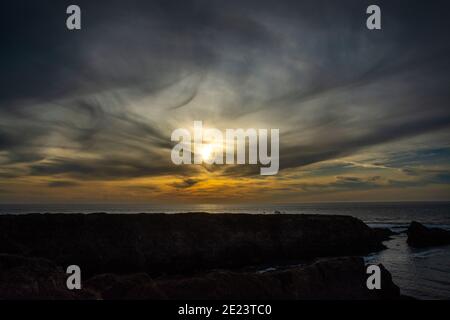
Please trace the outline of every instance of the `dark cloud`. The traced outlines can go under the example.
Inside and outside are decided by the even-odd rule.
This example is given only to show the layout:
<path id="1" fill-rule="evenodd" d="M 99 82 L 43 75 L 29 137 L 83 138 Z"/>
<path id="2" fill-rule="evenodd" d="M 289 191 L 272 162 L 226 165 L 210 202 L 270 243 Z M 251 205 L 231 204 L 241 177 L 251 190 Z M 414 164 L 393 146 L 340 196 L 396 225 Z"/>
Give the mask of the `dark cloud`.
<path id="1" fill-rule="evenodd" d="M 336 178 L 338 182 L 355 182 L 357 183 L 363 181 L 362 178 L 357 177 L 345 176 L 337 176 Z"/>
<path id="2" fill-rule="evenodd" d="M 173 183 L 170 185 L 178 189 L 184 189 L 189 188 L 193 186 L 202 181 L 201 179 L 194 179 L 191 178 L 187 179 L 182 180 L 184 181 L 178 182 Z"/>
<path id="3" fill-rule="evenodd" d="M 146 176 L 172 174 L 183 176 L 189 174 L 195 174 L 196 168 L 192 168 L 188 166 L 177 166 L 173 165 L 169 166 L 156 163 L 146 162 L 145 159 L 125 158 L 117 158 L 97 160 L 82 160 L 60 159 L 55 159 L 44 164 L 36 164 L 30 165 L 30 174 L 40 176 L 63 175 L 78 179 L 86 180 L 108 180 L 134 178 Z"/>
<path id="4" fill-rule="evenodd" d="M 249 1 L 179 0 L 156 1 L 76 1 L 82 8 L 82 31 L 68 32 L 65 27 L 67 1 L 19 1 L 2 1 L 1 7 L 0 100 L 0 151 L 4 152 L 4 165 L 24 164 L 29 175 L 63 176 L 73 179 L 114 179 L 171 174 L 185 177 L 204 169 L 192 166 L 174 166 L 170 160 L 170 132 L 184 119 L 208 120 L 235 124 L 260 120 L 265 124 L 281 129 L 280 169 L 293 168 L 354 154 L 370 147 L 448 129 L 450 125 L 449 103 L 450 61 L 448 2 L 377 1 L 382 9 L 382 31 L 368 31 L 365 26 L 365 9 L 372 1 L 293 1 Z M 232 176 L 259 175 L 259 166 L 230 166 L 225 168 L 205 168 Z M 336 180 L 334 187 L 343 187 L 353 183 L 370 186 L 375 181 L 352 181 L 348 178 Z M 187 178 L 177 188 L 190 187 L 199 181 Z M 426 155 L 415 153 L 413 161 L 427 161 Z M 398 166 L 405 165 L 406 160 L 398 159 Z M 64 155 L 54 155 L 63 149 Z"/>
<path id="5" fill-rule="evenodd" d="M 76 182 L 72 181 L 60 180 L 56 180 L 58 181 L 50 181 L 48 184 L 49 187 L 55 188 L 59 188 L 64 187 L 62 188 L 69 187 L 79 186 L 80 184 Z"/>
<path id="6" fill-rule="evenodd" d="M 128 186 L 123 186 L 124 189 L 127 189 L 141 192 L 143 191 L 147 191 L 151 192 L 160 191 L 160 189 L 158 186 L 154 185 L 126 185 Z"/>

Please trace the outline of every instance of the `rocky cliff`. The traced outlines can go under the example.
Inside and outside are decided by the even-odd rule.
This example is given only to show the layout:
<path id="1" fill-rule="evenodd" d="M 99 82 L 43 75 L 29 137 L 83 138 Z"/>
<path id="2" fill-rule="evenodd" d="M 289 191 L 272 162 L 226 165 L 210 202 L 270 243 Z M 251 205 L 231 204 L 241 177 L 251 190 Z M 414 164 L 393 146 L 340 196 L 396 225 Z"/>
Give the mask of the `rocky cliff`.
<path id="1" fill-rule="evenodd" d="M 408 238 L 407 241 L 408 244 L 413 247 L 424 247 L 433 246 L 446 245 L 450 244 L 450 231 L 438 228 L 428 228 L 418 222 L 412 221 L 407 231 Z"/>
<path id="2" fill-rule="evenodd" d="M 380 237 L 360 220 L 348 216 L 215 214 L 190 213 L 173 215 L 163 214 L 70 214 L 0 215 L 0 252 L 24 256 L 46 258 L 61 266 L 74 264 L 79 265 L 87 276 L 103 273 L 128 273 L 145 272 L 153 276 L 167 274 L 183 274 L 218 268 L 226 269 L 261 264 L 279 264 L 306 259 L 328 256 L 362 255 L 383 248 Z"/>
<path id="3" fill-rule="evenodd" d="M 282 299 L 286 300 L 299 299 L 362 299 L 366 300 L 379 299 L 401 299 L 400 290 L 392 281 L 390 273 L 381 266 L 381 290 L 367 290 L 365 266 L 362 258 L 349 257 L 321 259 L 308 265 L 292 267 L 281 270 L 262 273 L 257 272 L 215 271 L 189 276 L 168 276 L 154 279 L 145 273 L 134 273 L 125 275 L 109 274 L 101 274 L 82 280 L 82 290 L 67 290 L 65 283 L 66 275 L 62 268 L 45 259 L 37 258 L 29 258 L 12 255 L 0 254 L 0 299 L 99 299 L 112 300 L 116 299 L 197 300 L 207 300 L 224 299 L 237 300 Z"/>

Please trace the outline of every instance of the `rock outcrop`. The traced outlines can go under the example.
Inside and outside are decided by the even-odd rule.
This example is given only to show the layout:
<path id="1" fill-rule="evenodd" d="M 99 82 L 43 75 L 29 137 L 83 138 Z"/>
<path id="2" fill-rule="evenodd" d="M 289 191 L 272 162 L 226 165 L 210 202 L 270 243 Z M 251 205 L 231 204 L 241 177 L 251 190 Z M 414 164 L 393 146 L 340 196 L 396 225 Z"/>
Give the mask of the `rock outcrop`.
<path id="1" fill-rule="evenodd" d="M 67 276 L 63 271 L 61 267 L 46 259 L 38 258 L 32 258 L 14 255 L 4 254 L 0 254 L 0 299 L 65 299 L 88 298 L 94 297 L 93 295 L 82 292 L 74 292 L 66 289 L 66 282 Z"/>
<path id="2" fill-rule="evenodd" d="M 408 244 L 413 247 L 422 247 L 433 246 L 446 245 L 450 244 L 450 231 L 438 228 L 428 228 L 418 222 L 412 221 L 407 231 L 408 238 L 407 241 Z"/>
<path id="3" fill-rule="evenodd" d="M 382 290 L 369 291 L 365 284 L 367 276 L 362 258 L 350 257 L 315 259 L 319 257 L 362 255 L 384 248 L 381 242 L 386 232 L 374 231 L 358 219 L 346 216 L 302 215 L 265 215 L 188 213 L 174 215 L 158 214 L 119 215 L 96 214 L 41 214 L 0 216 L 0 299 L 396 299 L 400 297 L 398 288 L 393 283 L 389 273 L 382 267 Z M 80 265 L 82 272 L 82 290 L 69 291 L 66 287 L 67 274 L 64 269 L 73 264 Z M 248 271 L 259 265 L 288 265 L 302 260 L 301 266 L 267 272 Z"/>
<path id="4" fill-rule="evenodd" d="M 400 290 L 392 281 L 390 274 L 383 267 L 381 277 L 382 281 L 381 290 L 368 290 L 366 286 L 367 277 L 363 258 L 351 257 L 325 259 L 306 266 L 291 268 L 285 270 L 269 272 L 261 274 L 255 273 L 215 272 L 200 276 L 169 280 L 159 280 L 154 282 L 151 287 L 157 292 L 164 298 L 185 300 L 190 299 L 236 299 L 240 300 L 267 299 L 334 299 L 400 299 Z M 133 290 L 140 292 L 145 290 Z"/>
<path id="5" fill-rule="evenodd" d="M 184 274 L 218 268 L 227 269 L 268 263 L 273 265 L 303 259 L 332 256 L 362 255 L 383 248 L 381 241 L 370 228 L 361 221 L 350 216 L 294 215 L 282 214 L 274 215 L 221 214 L 190 213 L 186 214 L 56 214 L 0 215 L 0 252 L 25 256 L 46 258 L 63 267 L 74 264 L 81 266 L 85 276 L 106 273 L 126 274 L 144 272 L 152 276 L 168 274 Z"/>
<path id="6" fill-rule="evenodd" d="M 379 240 L 384 241 L 391 239 L 392 236 L 397 235 L 397 233 L 393 231 L 388 228 L 372 228 L 373 231 L 375 235 Z"/>
<path id="7" fill-rule="evenodd" d="M 66 276 L 60 267 L 45 259 L 27 258 L 9 255 L 0 255 L 0 299 L 103 299 L 107 300 L 122 299 L 180 300 L 203 300 L 226 299 L 234 300 L 283 299 L 401 299 L 399 288 L 392 281 L 390 274 L 381 265 L 381 290 L 367 290 L 365 266 L 362 258 L 352 257 L 321 259 L 309 265 L 294 267 L 283 270 L 263 273 L 253 272 L 214 271 L 192 276 L 168 276 L 155 279 L 144 273 L 123 275 L 111 274 L 100 274 L 83 281 L 82 290 L 68 291 L 65 286 Z"/>

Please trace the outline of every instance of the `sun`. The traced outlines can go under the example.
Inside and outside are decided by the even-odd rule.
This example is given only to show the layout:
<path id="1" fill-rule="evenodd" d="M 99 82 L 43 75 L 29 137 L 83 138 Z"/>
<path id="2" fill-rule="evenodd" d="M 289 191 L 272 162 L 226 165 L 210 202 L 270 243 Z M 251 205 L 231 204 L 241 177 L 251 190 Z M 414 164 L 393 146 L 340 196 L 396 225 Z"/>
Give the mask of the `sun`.
<path id="1" fill-rule="evenodd" d="M 210 144 L 204 144 L 201 149 L 201 155 L 203 160 L 207 160 L 211 159 L 211 158 L 213 151 L 213 146 Z"/>

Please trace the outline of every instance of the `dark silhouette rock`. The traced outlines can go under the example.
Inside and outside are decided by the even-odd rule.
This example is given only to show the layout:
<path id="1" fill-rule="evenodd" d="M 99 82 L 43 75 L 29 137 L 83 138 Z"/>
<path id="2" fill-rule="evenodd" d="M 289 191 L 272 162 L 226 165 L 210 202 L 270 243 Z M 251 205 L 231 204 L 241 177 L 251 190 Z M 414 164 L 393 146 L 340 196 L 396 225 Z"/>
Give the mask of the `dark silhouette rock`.
<path id="1" fill-rule="evenodd" d="M 255 272 L 215 271 L 189 276 L 167 276 L 153 280 L 148 274 L 142 273 L 124 275 L 110 274 L 101 274 L 82 281 L 82 290 L 67 290 L 65 281 L 67 276 L 60 267 L 45 259 L 39 258 L 29 258 L 12 255 L 0 254 L 0 299 L 103 299 L 107 300 L 130 299 L 172 300 L 177 299 L 189 300 L 208 299 L 351 299 L 401 299 L 399 288 L 392 282 L 390 274 L 381 266 L 381 290 L 368 290 L 366 286 L 366 269 L 362 258 L 348 257 L 322 259 L 308 265 L 289 268 L 282 270 L 263 273 Z"/>
<path id="2" fill-rule="evenodd" d="M 381 275 L 382 283 L 380 290 L 368 290 L 366 286 L 366 274 L 363 259 L 355 257 L 323 259 L 307 266 L 295 267 L 284 270 L 264 273 L 244 272 L 217 271 L 190 277 L 174 277 L 165 279 L 153 280 L 145 275 L 120 276 L 106 275 L 96 276 L 88 282 L 87 287 L 96 282 L 95 287 L 90 287 L 89 290 L 96 291 L 98 296 L 104 299 L 133 299 L 137 297 L 143 299 L 201 300 L 228 299 L 232 300 L 279 299 L 385 299 L 397 299 L 401 298 L 399 289 L 392 281 L 390 274 L 380 265 L 382 271 Z"/>
<path id="3" fill-rule="evenodd" d="M 381 241 L 385 241 L 391 239 L 392 236 L 397 234 L 398 233 L 394 232 L 388 228 L 372 228 L 373 231 L 376 237 Z"/>
<path id="4" fill-rule="evenodd" d="M 450 244 L 450 232 L 443 229 L 437 228 L 428 228 L 418 222 L 412 221 L 407 231 L 408 238 L 407 241 L 408 244 L 413 247 L 422 247 L 433 246 L 446 245 Z"/>
<path id="5" fill-rule="evenodd" d="M 84 290 L 93 295 L 98 299 L 112 300 L 123 299 L 129 299 L 136 300 L 145 299 L 149 300 L 162 299 L 167 299 L 167 296 L 159 290 L 153 280 L 146 273 L 140 273 L 136 274 L 125 275 L 105 274 L 97 275 L 87 281 Z"/>
<path id="6" fill-rule="evenodd" d="M 80 266 L 85 276 L 89 277 L 96 274 L 107 273 L 126 274 L 144 272 L 152 276 L 168 274 L 184 274 L 218 268 L 224 269 L 263 264 L 277 264 L 319 257 L 332 256 L 362 255 L 384 248 L 374 231 L 358 219 L 349 216 L 299 215 L 282 214 L 276 215 L 220 214 L 189 213 L 183 214 L 56 214 L 0 215 L 0 235 L 5 242 L 0 242 L 0 251 L 18 255 L 47 258 L 64 267 L 75 264 Z"/>
<path id="7" fill-rule="evenodd" d="M 362 255 L 383 248 L 380 235 L 387 232 L 372 230 L 358 219 L 344 216 L 302 215 L 248 215 L 191 213 L 172 215 L 159 214 L 119 215 L 94 214 L 88 215 L 0 215 L 0 250 L 8 253 L 0 254 L 0 298 L 5 299 L 398 299 L 400 295 L 388 272 L 382 267 L 382 290 L 367 290 L 366 285 L 367 276 L 363 260 L 355 257 L 318 259 L 315 263 L 264 273 L 246 271 L 237 272 L 237 268 L 262 264 L 279 265 L 290 262 L 328 256 Z M 67 275 L 63 269 L 72 264 L 80 265 L 82 272 L 82 290 L 66 290 Z M 219 268 L 223 271 L 207 271 Z"/>
<path id="8" fill-rule="evenodd" d="M 31 258 L 6 254 L 0 254 L 0 299 L 9 299 L 13 300 L 20 299 L 69 299 L 90 298 L 94 297 L 86 292 L 77 292 L 66 289 L 66 282 L 67 276 L 60 267 L 56 266 L 53 262 L 40 258 Z"/>

